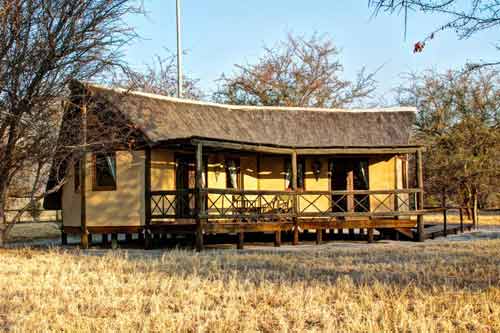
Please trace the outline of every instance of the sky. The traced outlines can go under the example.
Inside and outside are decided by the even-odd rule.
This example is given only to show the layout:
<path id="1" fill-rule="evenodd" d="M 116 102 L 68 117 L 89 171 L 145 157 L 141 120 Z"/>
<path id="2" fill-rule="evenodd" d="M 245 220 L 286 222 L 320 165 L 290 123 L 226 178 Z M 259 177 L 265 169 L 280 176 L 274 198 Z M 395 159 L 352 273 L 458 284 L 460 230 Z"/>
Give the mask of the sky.
<path id="1" fill-rule="evenodd" d="M 403 73 L 429 69 L 444 70 L 461 68 L 467 61 L 494 60 L 499 56 L 494 46 L 498 39 L 498 29 L 480 33 L 467 40 L 461 40 L 452 32 L 439 33 L 426 47 L 423 53 L 413 54 L 413 44 L 447 21 L 445 16 L 410 13 L 405 40 L 403 16 L 383 14 L 373 17 L 372 9 L 368 7 L 368 0 L 308 0 L 254 0 L 250 1 L 220 0 L 205 1 L 201 0 L 181 0 L 182 36 L 183 49 L 187 52 L 183 59 L 183 71 L 191 77 L 199 79 L 200 87 L 208 94 L 214 91 L 217 85 L 216 81 L 222 73 L 231 74 L 235 64 L 254 63 L 263 53 L 263 45 L 273 46 L 277 41 L 285 39 L 288 33 L 309 36 L 314 32 L 327 35 L 341 50 L 340 59 L 344 66 L 343 79 L 354 80 L 357 72 L 364 66 L 369 71 L 377 70 L 378 96 L 390 102 L 391 90 L 399 84 Z M 127 23 L 135 28 L 140 37 L 126 48 L 125 53 L 127 61 L 136 69 L 141 69 L 157 55 L 166 56 L 168 50 L 176 52 L 175 0 L 143 0 L 147 15 L 127 17 Z"/>

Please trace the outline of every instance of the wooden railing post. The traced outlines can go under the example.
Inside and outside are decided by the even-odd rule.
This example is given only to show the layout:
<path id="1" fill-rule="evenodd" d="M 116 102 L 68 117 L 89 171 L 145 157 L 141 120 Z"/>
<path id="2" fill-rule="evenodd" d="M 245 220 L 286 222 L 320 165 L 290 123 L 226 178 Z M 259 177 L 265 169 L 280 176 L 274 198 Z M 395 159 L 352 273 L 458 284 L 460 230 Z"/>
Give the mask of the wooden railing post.
<path id="1" fill-rule="evenodd" d="M 416 153 L 416 166 L 417 186 L 419 190 L 417 197 L 417 209 L 421 211 L 424 209 L 424 185 L 423 178 L 422 155 L 422 150 L 418 149 Z M 418 241 L 422 243 L 425 239 L 424 230 L 424 217 L 421 212 L 417 217 L 417 233 Z"/>
<path id="2" fill-rule="evenodd" d="M 295 150 L 292 152 L 291 159 L 292 182 L 293 202 L 293 238 L 292 245 L 299 245 L 299 240 L 298 217 L 298 209 L 297 186 L 297 154 Z"/>
<path id="3" fill-rule="evenodd" d="M 463 217 L 463 211 L 462 207 L 459 207 L 460 224 L 460 232 L 462 233 L 464 232 Z"/>
<path id="4" fill-rule="evenodd" d="M 145 159 L 144 182 L 144 195 L 145 215 L 145 219 L 144 224 L 145 222 L 144 235 L 144 248 L 148 249 L 152 247 L 151 232 L 150 228 L 151 220 L 151 185 L 151 149 L 148 145 L 145 150 Z"/>
<path id="5" fill-rule="evenodd" d="M 203 185 L 202 168 L 202 144 L 198 142 L 196 145 L 196 171 L 195 178 L 196 176 L 195 189 L 195 206 L 196 226 L 196 230 L 195 234 L 196 240 L 196 251 L 202 251 L 204 246 L 203 241 L 203 222 L 201 217 L 203 210 L 203 202 L 202 189 Z"/>
<path id="6" fill-rule="evenodd" d="M 444 237 L 447 237 L 447 216 L 446 199 L 446 194 L 443 190 L 442 196 L 442 200 L 443 216 L 443 229 Z"/>

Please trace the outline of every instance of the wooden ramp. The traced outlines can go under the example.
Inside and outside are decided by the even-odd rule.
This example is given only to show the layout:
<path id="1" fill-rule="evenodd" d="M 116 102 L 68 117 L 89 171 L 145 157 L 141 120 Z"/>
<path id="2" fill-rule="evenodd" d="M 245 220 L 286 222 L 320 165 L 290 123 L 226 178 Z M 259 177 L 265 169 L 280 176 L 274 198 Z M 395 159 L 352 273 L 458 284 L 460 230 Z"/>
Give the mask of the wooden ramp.
<path id="1" fill-rule="evenodd" d="M 457 234 L 463 232 L 472 230 L 474 224 L 463 224 L 463 227 L 459 224 L 447 224 L 445 229 L 444 224 L 426 224 L 424 229 L 425 235 L 425 239 L 433 239 L 437 237 L 446 236 L 452 234 Z M 412 229 L 415 236 L 416 234 L 416 229 Z"/>

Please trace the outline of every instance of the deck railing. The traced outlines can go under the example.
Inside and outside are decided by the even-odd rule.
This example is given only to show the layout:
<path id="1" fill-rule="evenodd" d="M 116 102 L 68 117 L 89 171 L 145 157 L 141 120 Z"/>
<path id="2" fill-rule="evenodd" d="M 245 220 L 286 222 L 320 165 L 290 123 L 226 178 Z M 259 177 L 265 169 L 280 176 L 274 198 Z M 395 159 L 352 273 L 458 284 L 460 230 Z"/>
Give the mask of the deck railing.
<path id="1" fill-rule="evenodd" d="M 200 218 L 215 219 L 236 219 L 250 221 L 261 219 L 289 218 L 294 217 L 390 217 L 416 215 L 422 209 L 416 206 L 419 189 L 377 190 L 331 191 L 263 191 L 228 189 L 209 189 L 200 190 L 203 203 L 199 213 Z M 164 218 L 191 218 L 196 217 L 195 202 L 196 193 L 194 189 L 185 190 L 151 191 L 151 218 L 155 219 Z"/>

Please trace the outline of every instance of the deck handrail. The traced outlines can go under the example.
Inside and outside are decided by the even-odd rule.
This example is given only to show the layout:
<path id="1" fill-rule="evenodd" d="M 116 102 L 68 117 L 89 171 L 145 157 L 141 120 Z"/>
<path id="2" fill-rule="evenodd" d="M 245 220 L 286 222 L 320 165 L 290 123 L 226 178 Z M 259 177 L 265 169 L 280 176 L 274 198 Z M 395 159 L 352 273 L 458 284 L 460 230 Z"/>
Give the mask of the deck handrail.
<path id="1" fill-rule="evenodd" d="M 200 217 L 207 218 L 220 217 L 224 218 L 291 217 L 322 217 L 326 216 L 333 217 L 392 217 L 424 214 L 425 210 L 418 209 L 415 205 L 416 199 L 412 197 L 423 190 L 418 188 L 384 190 L 339 190 L 325 191 L 257 190 L 204 188 L 199 191 L 203 197 L 204 206 L 198 213 Z M 152 218 L 161 218 L 192 217 L 196 214 L 193 200 L 196 189 L 177 189 L 175 190 L 159 190 L 151 191 Z M 351 200 L 350 208 L 344 203 L 339 204 L 339 200 L 334 198 L 339 196 L 341 200 Z M 184 207 L 181 213 L 177 207 Z M 325 206 L 325 198 L 329 201 Z M 360 195 L 365 197 L 359 198 Z"/>

